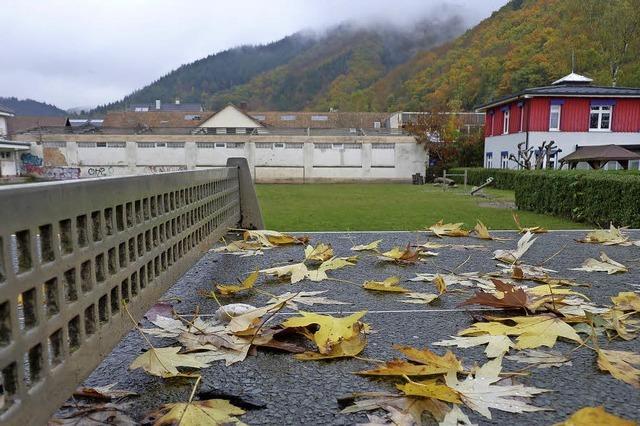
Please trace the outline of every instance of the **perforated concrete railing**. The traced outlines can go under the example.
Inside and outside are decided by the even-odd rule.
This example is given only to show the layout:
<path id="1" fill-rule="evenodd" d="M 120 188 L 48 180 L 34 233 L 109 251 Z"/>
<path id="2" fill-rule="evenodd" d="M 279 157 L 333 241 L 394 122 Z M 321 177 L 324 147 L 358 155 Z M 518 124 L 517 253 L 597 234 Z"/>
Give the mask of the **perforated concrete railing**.
<path id="1" fill-rule="evenodd" d="M 0 423 L 13 425 L 44 424 L 50 416 L 133 326 L 121 303 L 126 300 L 129 310 L 137 320 L 159 299 L 163 292 L 197 261 L 210 244 L 219 239 L 228 228 L 238 226 L 241 219 L 241 183 L 249 172 L 232 167 L 155 175 L 13 186 L 0 189 L 0 373 L 2 389 L 0 396 Z"/>

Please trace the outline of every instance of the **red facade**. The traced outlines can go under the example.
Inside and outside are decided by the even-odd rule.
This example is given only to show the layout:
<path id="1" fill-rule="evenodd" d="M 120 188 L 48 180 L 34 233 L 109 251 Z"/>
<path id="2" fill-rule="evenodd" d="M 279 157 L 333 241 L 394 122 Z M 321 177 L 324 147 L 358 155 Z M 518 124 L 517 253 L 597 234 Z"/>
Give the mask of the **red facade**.
<path id="1" fill-rule="evenodd" d="M 589 132 L 589 121 L 592 99 L 588 98 L 568 97 L 534 97 L 517 102 L 513 102 L 488 109 L 485 125 L 485 136 L 498 136 L 503 134 L 504 109 L 508 108 L 510 113 L 509 134 L 516 133 L 521 131 L 544 132 L 549 131 L 549 121 L 552 101 L 561 104 L 560 131 L 569 132 Z M 612 124 L 611 131 L 616 132 L 640 132 L 640 99 L 611 98 L 615 103 L 612 110 Z M 521 114 L 523 114 L 522 129 L 520 124 Z"/>

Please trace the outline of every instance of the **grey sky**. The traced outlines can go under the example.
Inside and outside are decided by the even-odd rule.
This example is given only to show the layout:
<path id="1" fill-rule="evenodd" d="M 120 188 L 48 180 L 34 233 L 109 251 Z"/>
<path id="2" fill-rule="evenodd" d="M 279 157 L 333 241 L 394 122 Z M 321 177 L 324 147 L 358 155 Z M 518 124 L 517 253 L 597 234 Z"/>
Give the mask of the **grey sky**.
<path id="1" fill-rule="evenodd" d="M 470 24 L 477 23 L 508 0 L 443 0 L 448 5 L 444 9 L 441 0 L 211 0 L 76 0 L 26 1 L 0 0 L 1 29 L 0 96 L 27 97 L 55 104 L 60 107 L 91 106 L 116 100 L 160 77 L 180 65 L 237 45 L 269 42 L 305 28 L 320 29 L 348 20 L 363 23 L 391 21 L 399 26 L 432 13 L 438 14 L 447 9 L 464 16 Z"/>

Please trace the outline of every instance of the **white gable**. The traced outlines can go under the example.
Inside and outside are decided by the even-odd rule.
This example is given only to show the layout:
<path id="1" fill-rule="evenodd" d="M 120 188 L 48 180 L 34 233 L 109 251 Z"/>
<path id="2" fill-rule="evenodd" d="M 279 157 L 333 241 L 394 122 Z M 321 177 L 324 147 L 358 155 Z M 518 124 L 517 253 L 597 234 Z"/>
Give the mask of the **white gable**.
<path id="1" fill-rule="evenodd" d="M 252 128 L 263 127 L 263 126 L 232 105 L 228 105 L 201 124 L 200 127 L 219 128 Z"/>

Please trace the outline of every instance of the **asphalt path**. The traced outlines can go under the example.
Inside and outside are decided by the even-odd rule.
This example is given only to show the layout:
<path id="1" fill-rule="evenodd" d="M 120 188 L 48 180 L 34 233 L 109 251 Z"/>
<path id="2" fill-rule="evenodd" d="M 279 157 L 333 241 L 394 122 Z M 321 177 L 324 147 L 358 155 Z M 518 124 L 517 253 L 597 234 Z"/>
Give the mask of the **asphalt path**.
<path id="1" fill-rule="evenodd" d="M 459 303 L 473 293 L 447 293 L 436 303 L 424 305 L 402 303 L 403 295 L 372 292 L 360 288 L 365 280 L 383 280 L 395 274 L 403 279 L 402 285 L 414 291 L 436 293 L 432 283 L 404 281 L 420 273 L 445 273 L 456 268 L 458 272 L 490 272 L 498 269 L 491 253 L 495 248 L 514 248 L 519 237 L 515 232 L 494 233 L 510 241 L 483 241 L 472 238 L 439 238 L 416 232 L 343 232 L 338 233 L 309 233 L 312 243 L 330 243 L 338 256 L 354 255 L 350 247 L 382 238 L 381 249 L 429 241 L 453 244 L 483 244 L 486 250 L 444 248 L 435 250 L 439 255 L 416 264 L 403 266 L 380 261 L 374 256 L 362 252 L 356 266 L 328 272 L 332 280 L 316 283 L 305 281 L 291 285 L 262 276 L 255 286 L 274 294 L 301 291 L 329 290 L 323 296 L 352 304 L 304 306 L 305 310 L 341 316 L 355 311 L 367 310 L 364 319 L 374 330 L 361 357 L 386 360 L 400 356 L 391 346 L 398 344 L 429 348 L 441 354 L 445 349 L 429 345 L 457 334 L 485 312 L 474 306 L 459 308 Z M 256 356 L 249 356 L 245 361 L 226 367 L 221 361 L 202 371 L 201 396 L 234 395 L 253 407 L 240 419 L 248 424 L 275 425 L 355 424 L 367 421 L 365 413 L 341 414 L 337 398 L 353 392 L 374 391 L 395 392 L 394 380 L 359 377 L 352 372 L 373 367 L 371 363 L 360 359 L 346 359 L 327 361 L 298 361 L 287 353 L 259 350 Z M 531 401 L 533 405 L 548 407 L 549 411 L 515 414 L 492 410 L 493 419 L 489 420 L 463 406 L 463 411 L 478 425 L 550 425 L 563 420 L 581 407 L 603 405 L 608 411 L 632 419 L 640 419 L 640 391 L 598 370 L 594 352 L 587 348 L 581 348 L 571 353 L 572 365 L 545 369 L 532 369 L 530 376 L 518 378 L 519 383 L 554 391 L 535 396 Z M 538 235 L 538 239 L 521 260 L 526 264 L 541 264 L 557 271 L 557 276 L 592 285 L 576 289 L 598 304 L 611 305 L 610 297 L 621 291 L 640 291 L 640 248 L 576 243 L 585 233 L 581 231 L 559 231 Z M 264 256 L 242 257 L 209 252 L 167 292 L 163 299 L 171 301 L 178 312 L 188 315 L 198 306 L 203 316 L 212 315 L 218 307 L 216 301 L 199 296 L 198 290 L 212 290 L 212 283 L 236 283 L 237 279 L 255 270 L 300 261 L 304 258 L 302 246 L 288 246 L 265 251 Z M 116 383 L 118 388 L 139 392 L 140 396 L 130 399 L 129 414 L 137 421 L 163 403 L 187 401 L 194 381 L 182 378 L 164 380 L 147 374 L 143 370 L 129 371 L 127 366 L 148 347 L 137 331 L 131 331 L 85 382 L 86 387 Z M 600 250 L 630 268 L 628 273 L 612 275 L 568 270 L 579 266 L 587 257 L 598 257 Z M 485 363 L 484 346 L 465 349 L 451 348 L 467 367 Z M 602 347 L 640 352 L 640 338 L 629 342 L 601 340 Z M 245 296 L 225 300 L 263 306 L 270 297 L 257 291 Z M 554 349 L 566 354 L 576 347 L 574 343 L 559 340 Z M 519 370 L 525 365 L 505 359 L 503 363 L 505 372 Z M 171 340 L 153 338 L 154 346 L 170 346 Z M 295 313 L 286 308 L 273 321 Z M 631 231 L 632 238 L 640 240 L 640 231 Z M 436 424 L 425 416 L 425 424 Z M 150 326 L 144 319 L 142 325 Z"/>

